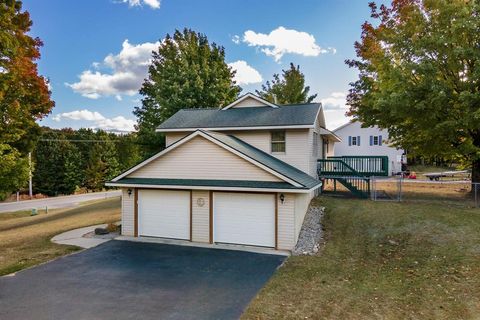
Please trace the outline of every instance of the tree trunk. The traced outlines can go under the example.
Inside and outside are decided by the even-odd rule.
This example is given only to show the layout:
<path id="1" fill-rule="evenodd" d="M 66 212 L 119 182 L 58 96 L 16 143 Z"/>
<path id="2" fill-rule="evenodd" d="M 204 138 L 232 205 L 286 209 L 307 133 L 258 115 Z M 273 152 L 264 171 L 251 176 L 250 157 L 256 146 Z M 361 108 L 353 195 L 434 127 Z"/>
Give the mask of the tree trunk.
<path id="1" fill-rule="evenodd" d="M 477 159 L 472 162 L 472 177 L 471 175 L 472 181 L 472 192 L 474 192 L 475 188 L 475 183 L 480 183 L 480 159 Z M 480 191 L 480 185 L 476 186 L 477 190 L 478 191 Z"/>

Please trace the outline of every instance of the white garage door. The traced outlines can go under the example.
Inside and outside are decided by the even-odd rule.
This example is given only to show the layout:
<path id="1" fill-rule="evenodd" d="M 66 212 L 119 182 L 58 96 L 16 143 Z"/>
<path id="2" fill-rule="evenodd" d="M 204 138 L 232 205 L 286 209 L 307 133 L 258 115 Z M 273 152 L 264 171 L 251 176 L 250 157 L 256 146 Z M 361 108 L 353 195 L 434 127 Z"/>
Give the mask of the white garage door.
<path id="1" fill-rule="evenodd" d="M 148 190 L 139 190 L 138 195 L 138 227 L 140 236 L 148 236 L 190 240 L 190 191 L 184 191 Z"/>
<path id="2" fill-rule="evenodd" d="M 214 200 L 213 214 L 214 224 L 213 229 L 215 242 L 252 245 L 258 246 L 275 247 L 275 196 L 267 194 L 225 193 L 214 193 Z"/>

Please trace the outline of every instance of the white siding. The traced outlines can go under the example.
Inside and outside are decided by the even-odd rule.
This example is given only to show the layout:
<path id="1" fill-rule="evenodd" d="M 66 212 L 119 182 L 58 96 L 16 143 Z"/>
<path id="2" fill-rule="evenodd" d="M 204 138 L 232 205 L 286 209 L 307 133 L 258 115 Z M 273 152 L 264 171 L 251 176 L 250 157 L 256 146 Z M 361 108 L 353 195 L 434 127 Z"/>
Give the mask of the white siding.
<path id="1" fill-rule="evenodd" d="M 127 188 L 122 188 L 122 208 L 121 212 L 122 220 L 121 224 L 122 229 L 121 231 L 122 235 L 129 236 L 134 236 L 134 189 L 132 189 L 132 193 L 129 197 L 128 193 Z"/>
<path id="2" fill-rule="evenodd" d="M 390 147 L 387 142 L 389 138 L 388 131 L 379 129 L 378 127 L 361 128 L 361 123 L 357 121 L 349 124 L 336 130 L 335 132 L 343 141 L 335 144 L 335 156 L 388 156 L 389 160 L 389 174 L 401 171 L 401 164 L 397 160 L 405 151 L 402 149 L 397 149 L 394 147 Z M 370 146 L 370 136 L 377 136 L 382 135 L 382 146 L 376 145 Z M 349 146 L 349 136 L 360 136 L 360 146 Z"/>
<path id="3" fill-rule="evenodd" d="M 129 175 L 128 177 L 145 178 L 200 179 L 233 180 L 276 181 L 282 181 L 273 175 L 227 150 L 202 137 L 196 137 L 189 141 L 160 157 Z"/>
<path id="4" fill-rule="evenodd" d="M 296 242 L 295 239 L 295 194 L 284 194 L 285 198 L 284 203 L 280 202 L 279 195 L 277 195 L 278 212 L 278 244 L 277 242 L 278 249 L 285 250 L 292 250 L 294 247 Z"/>
<path id="5" fill-rule="evenodd" d="M 192 193 L 192 241 L 196 242 L 200 242 L 209 243 L 209 215 L 210 211 L 209 191 L 198 190 L 193 190 Z M 199 206 L 199 202 L 204 202 L 203 206 Z"/>

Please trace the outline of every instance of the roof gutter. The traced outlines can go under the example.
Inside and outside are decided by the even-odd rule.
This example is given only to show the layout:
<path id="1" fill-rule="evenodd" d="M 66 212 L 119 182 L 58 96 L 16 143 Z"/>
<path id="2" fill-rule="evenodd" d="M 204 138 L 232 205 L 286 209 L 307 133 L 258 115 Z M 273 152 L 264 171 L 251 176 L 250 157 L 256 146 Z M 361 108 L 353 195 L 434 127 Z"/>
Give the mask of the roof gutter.
<path id="1" fill-rule="evenodd" d="M 232 127 L 218 127 L 196 128 L 165 128 L 167 129 L 158 128 L 154 131 L 159 132 L 192 132 L 197 130 L 214 131 L 225 131 L 248 130 L 267 130 L 290 129 L 311 129 L 315 127 L 312 123 L 308 125 L 295 125 L 281 126 L 283 125 L 275 126 L 254 126 Z"/>
<path id="2" fill-rule="evenodd" d="M 176 185 L 159 185 L 137 184 L 133 184 L 112 182 L 108 182 L 104 185 L 111 187 L 135 188 L 152 189 L 164 189 L 187 190 L 201 190 L 224 191 L 234 191 L 257 192 L 267 192 L 290 193 L 309 193 L 321 187 L 322 183 L 321 182 L 313 188 L 307 189 L 287 189 L 265 188 L 258 188 L 236 187 L 230 187 L 208 186 L 192 186 L 184 185 L 180 186 Z"/>

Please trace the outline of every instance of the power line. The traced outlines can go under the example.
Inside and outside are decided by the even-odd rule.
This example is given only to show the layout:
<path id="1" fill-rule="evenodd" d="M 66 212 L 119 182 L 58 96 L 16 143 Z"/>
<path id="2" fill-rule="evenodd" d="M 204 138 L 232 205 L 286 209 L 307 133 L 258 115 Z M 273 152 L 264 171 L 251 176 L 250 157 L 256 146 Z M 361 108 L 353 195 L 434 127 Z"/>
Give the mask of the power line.
<path id="1" fill-rule="evenodd" d="M 125 141 L 117 140 L 95 140 L 71 139 L 39 139 L 39 141 L 46 142 L 99 142 L 104 143 L 113 142 L 118 143 L 123 142 Z"/>

